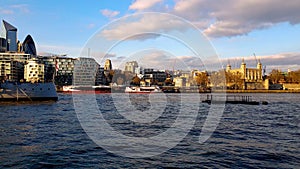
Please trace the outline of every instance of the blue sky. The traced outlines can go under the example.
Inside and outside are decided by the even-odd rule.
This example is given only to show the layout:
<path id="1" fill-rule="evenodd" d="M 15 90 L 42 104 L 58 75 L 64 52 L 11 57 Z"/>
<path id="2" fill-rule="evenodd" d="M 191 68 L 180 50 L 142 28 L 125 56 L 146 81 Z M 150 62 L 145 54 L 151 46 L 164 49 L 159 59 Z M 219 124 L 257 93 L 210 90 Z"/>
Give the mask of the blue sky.
<path id="1" fill-rule="evenodd" d="M 31 34 L 35 41 L 40 54 L 50 53 L 59 54 L 67 54 L 75 57 L 80 56 L 81 51 L 91 37 L 95 36 L 106 25 L 118 18 L 143 12 L 161 12 L 170 14 L 181 17 L 195 25 L 210 41 L 220 58 L 225 62 L 230 59 L 230 63 L 239 62 L 241 58 L 245 58 L 251 66 L 255 66 L 253 53 L 255 53 L 269 69 L 278 68 L 283 70 L 300 68 L 300 3 L 296 0 L 283 1 L 281 0 L 246 0 L 242 1 L 228 0 L 139 0 L 91 0 L 87 1 L 49 0 L 38 1 L 36 0 L 0 0 L 0 18 L 5 20 L 18 28 L 18 37 L 22 42 L 27 34 Z M 157 47 L 164 48 L 175 56 L 188 58 L 187 56 L 192 54 L 179 47 L 175 43 L 164 41 L 164 38 L 150 37 L 143 37 L 143 39 L 126 42 L 124 47 L 114 51 L 110 55 L 115 63 L 133 53 L 139 52 L 132 52 L 137 46 L 142 49 L 143 47 L 148 49 L 150 44 L 156 44 L 150 47 L 156 48 Z M 135 21 L 135 27 L 123 29 L 122 27 L 118 28 L 118 33 L 124 36 L 135 31 L 151 31 L 155 32 L 162 29 L 167 34 L 172 31 L 172 27 L 163 23 L 162 18 L 156 18 L 156 20 L 152 20 L 145 24 L 141 21 Z M 174 45 L 174 50 L 170 49 L 166 43 Z M 136 47 L 127 51 L 130 47 Z"/>

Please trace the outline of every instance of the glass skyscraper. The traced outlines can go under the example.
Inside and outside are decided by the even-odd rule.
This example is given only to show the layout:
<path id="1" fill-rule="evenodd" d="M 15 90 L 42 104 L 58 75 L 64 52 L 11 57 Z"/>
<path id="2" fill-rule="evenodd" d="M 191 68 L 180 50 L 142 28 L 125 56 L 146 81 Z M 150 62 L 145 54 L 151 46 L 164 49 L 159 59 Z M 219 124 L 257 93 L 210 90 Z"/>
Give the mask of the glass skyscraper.
<path id="1" fill-rule="evenodd" d="M 0 51 L 3 52 L 17 52 L 18 48 L 17 39 L 17 28 L 13 26 L 7 22 L 3 20 L 2 27 L 1 26 L 0 41 Z"/>
<path id="2" fill-rule="evenodd" d="M 36 49 L 35 44 L 32 37 L 29 35 L 28 34 L 24 41 L 22 45 L 23 47 L 22 51 L 23 50 L 26 54 L 29 54 L 35 56 L 37 55 L 37 53 Z"/>

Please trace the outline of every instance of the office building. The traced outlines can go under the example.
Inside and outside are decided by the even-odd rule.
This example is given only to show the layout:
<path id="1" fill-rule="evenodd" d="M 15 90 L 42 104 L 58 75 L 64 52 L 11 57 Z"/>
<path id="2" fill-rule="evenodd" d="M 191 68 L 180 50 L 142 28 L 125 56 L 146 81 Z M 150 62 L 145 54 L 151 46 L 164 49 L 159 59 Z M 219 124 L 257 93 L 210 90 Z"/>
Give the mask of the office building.
<path id="1" fill-rule="evenodd" d="M 19 46 L 20 49 L 19 50 L 20 52 L 24 52 L 25 54 L 29 54 L 35 56 L 37 55 L 37 53 L 36 49 L 35 44 L 32 37 L 29 35 L 27 35 L 27 36 L 22 44 L 19 44 L 20 48 Z"/>
<path id="2" fill-rule="evenodd" d="M 74 68 L 73 84 L 76 86 L 94 86 L 96 81 L 96 76 L 97 72 L 99 69 L 100 65 L 96 62 L 94 58 L 86 58 L 80 57 L 75 61 Z"/>
<path id="3" fill-rule="evenodd" d="M 1 52 L 17 52 L 18 48 L 17 41 L 17 28 L 13 26 L 7 22 L 3 20 L 2 23 L 1 31 L 0 35 L 1 41 L 0 39 Z"/>

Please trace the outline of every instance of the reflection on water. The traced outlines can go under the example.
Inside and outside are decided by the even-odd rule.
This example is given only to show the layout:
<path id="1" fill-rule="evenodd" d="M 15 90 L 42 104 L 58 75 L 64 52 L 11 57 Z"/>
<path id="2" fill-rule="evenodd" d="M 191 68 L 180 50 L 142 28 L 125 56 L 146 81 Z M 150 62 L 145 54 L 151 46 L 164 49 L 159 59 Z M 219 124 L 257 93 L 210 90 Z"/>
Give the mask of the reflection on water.
<path id="1" fill-rule="evenodd" d="M 225 168 L 223 167 L 248 168 L 252 167 L 297 168 L 300 164 L 300 128 L 299 124 L 300 100 L 299 94 L 253 94 L 253 99 L 259 101 L 266 100 L 270 104 L 257 106 L 245 105 L 227 105 L 220 123 L 213 135 L 208 141 L 202 144 L 198 143 L 201 128 L 207 116 L 209 105 L 199 102 L 199 113 L 195 125 L 186 137 L 176 147 L 161 155 L 149 158 L 132 159 L 118 156 L 108 152 L 95 144 L 85 133 L 78 121 L 72 102 L 72 95 L 66 95 L 60 94 L 58 102 L 42 104 L 36 104 L 0 105 L 0 168 L 47 168 L 51 167 L 64 168 L 141 168 L 150 167 L 188 167 L 192 168 L 207 167 Z M 96 95 L 99 108 L 103 111 L 104 118 L 116 129 L 130 136 L 137 136 L 141 137 L 154 135 L 167 129 L 174 121 L 177 115 L 176 110 L 181 105 L 176 105 L 176 101 L 167 100 L 167 111 L 149 124 L 136 123 L 124 118 L 116 112 L 112 111 L 117 109 L 113 105 L 114 100 L 108 94 Z M 150 110 L 149 103 L 149 98 L 145 98 L 148 102 L 139 104 L 137 100 L 131 99 L 132 104 L 144 111 Z M 197 100 L 191 99 L 191 104 L 196 104 Z M 139 101 L 143 100 L 138 95 Z M 206 95 L 200 97 L 205 99 Z"/>

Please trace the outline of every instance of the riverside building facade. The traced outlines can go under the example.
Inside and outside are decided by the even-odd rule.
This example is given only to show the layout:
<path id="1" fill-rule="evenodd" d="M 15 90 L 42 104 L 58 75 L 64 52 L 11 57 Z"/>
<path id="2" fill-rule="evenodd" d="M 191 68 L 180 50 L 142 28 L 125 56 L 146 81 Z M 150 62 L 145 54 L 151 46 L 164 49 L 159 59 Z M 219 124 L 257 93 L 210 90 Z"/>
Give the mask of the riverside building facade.
<path id="1" fill-rule="evenodd" d="M 73 85 L 78 86 L 87 86 L 87 87 L 95 85 L 97 72 L 99 69 L 100 65 L 96 62 L 94 58 L 86 58 L 80 57 L 75 61 L 74 68 Z"/>
<path id="2" fill-rule="evenodd" d="M 44 82 L 44 64 L 39 60 L 35 58 L 30 60 L 29 60 L 25 62 L 24 69 L 24 80 L 27 82 L 33 82 L 31 83 L 40 82 Z"/>
<path id="3" fill-rule="evenodd" d="M 1 53 L 0 51 L 0 80 L 3 81 L 7 81 L 5 80 L 12 81 L 19 81 L 23 79 L 24 70 L 24 66 L 25 62 L 29 60 L 32 56 L 28 54 L 20 53 Z"/>
<path id="4" fill-rule="evenodd" d="M 0 33 L 0 80 L 3 81 L 23 81 L 24 79 L 24 64 L 31 59 L 36 57 L 36 50 L 34 42 L 31 36 L 29 35 L 25 38 L 24 43 L 20 43 L 20 42 L 17 38 L 17 28 L 12 25 L 9 23 L 3 20 L 2 23 Z"/>
<path id="5" fill-rule="evenodd" d="M 243 58 L 240 68 L 232 69 L 230 64 L 229 63 L 226 67 L 226 72 L 229 72 L 235 75 L 239 75 L 240 76 L 242 81 L 243 81 L 243 89 L 268 89 L 269 87 L 268 81 L 264 79 L 263 78 L 263 72 L 262 63 L 258 60 L 256 68 L 248 68 L 246 65 Z"/>

